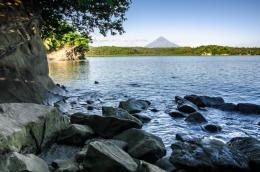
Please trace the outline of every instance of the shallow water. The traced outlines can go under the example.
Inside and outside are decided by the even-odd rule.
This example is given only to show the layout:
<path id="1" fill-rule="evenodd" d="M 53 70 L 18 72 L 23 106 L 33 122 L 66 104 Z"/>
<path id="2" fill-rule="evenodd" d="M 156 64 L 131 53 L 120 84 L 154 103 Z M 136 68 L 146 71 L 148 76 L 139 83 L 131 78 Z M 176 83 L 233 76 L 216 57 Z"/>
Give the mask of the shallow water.
<path id="1" fill-rule="evenodd" d="M 90 114 L 101 114 L 101 106 L 110 106 L 117 107 L 120 101 L 124 101 L 130 98 L 142 99 L 150 101 L 152 103 L 148 110 L 141 113 L 151 116 L 152 121 L 144 125 L 143 129 L 162 138 L 168 150 L 168 155 L 170 152 L 169 146 L 175 141 L 175 134 L 181 132 L 185 132 L 196 137 L 203 137 L 216 138 L 225 142 L 234 137 L 241 136 L 250 136 L 260 139 L 259 132 L 260 126 L 256 124 L 260 121 L 260 115 L 247 115 L 234 112 L 225 112 L 212 108 L 207 108 L 201 112 L 209 122 L 211 124 L 217 124 L 222 127 L 222 131 L 218 133 L 209 133 L 203 130 L 203 124 L 192 124 L 185 122 L 183 118 L 173 118 L 166 114 L 164 110 L 171 109 L 176 109 L 176 104 L 174 100 L 175 95 L 182 96 L 193 94 L 199 95 L 218 96 L 222 97 L 226 102 L 235 103 L 251 103 L 260 104 L 260 56 L 176 56 L 172 57 L 107 57 L 89 58 L 84 61 L 60 62 L 49 62 L 50 75 L 54 82 L 66 86 L 70 98 L 66 101 L 73 107 L 67 113 L 72 114 L 77 111 L 86 112 Z M 86 100 L 94 100 L 94 110 L 87 110 Z M 159 109 L 159 112 L 151 112 L 153 108 Z M 95 84 L 96 80 L 100 84 Z"/>

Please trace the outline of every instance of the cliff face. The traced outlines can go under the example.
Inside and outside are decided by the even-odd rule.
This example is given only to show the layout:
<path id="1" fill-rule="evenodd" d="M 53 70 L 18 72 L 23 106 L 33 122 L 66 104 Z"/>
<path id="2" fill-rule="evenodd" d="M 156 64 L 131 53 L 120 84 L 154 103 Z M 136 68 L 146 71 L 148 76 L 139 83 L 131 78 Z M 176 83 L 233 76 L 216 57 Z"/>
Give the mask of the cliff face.
<path id="1" fill-rule="evenodd" d="M 0 0 L 0 103 L 21 102 L 30 102 L 42 104 L 51 104 L 62 97 L 57 94 L 64 94 L 64 90 L 56 86 L 48 75 L 49 71 L 47 62 L 46 51 L 40 36 L 41 27 L 43 23 L 40 15 L 40 11 L 34 0 Z"/>
<path id="2" fill-rule="evenodd" d="M 84 54 L 82 53 L 78 53 L 75 49 L 75 47 L 71 46 L 66 46 L 56 51 L 50 52 L 52 53 L 47 54 L 47 57 L 49 61 L 61 61 L 78 60 L 84 60 L 85 58 Z"/>

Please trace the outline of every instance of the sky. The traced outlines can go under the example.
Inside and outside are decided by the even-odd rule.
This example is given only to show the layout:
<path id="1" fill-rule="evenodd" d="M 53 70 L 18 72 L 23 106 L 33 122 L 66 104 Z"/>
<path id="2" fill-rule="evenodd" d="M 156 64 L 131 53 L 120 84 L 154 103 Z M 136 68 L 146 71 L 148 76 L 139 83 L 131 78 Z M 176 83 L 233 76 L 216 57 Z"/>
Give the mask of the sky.
<path id="1" fill-rule="evenodd" d="M 97 32 L 92 34 L 93 42 L 90 46 L 136 46 L 143 47 L 161 36 L 174 43 L 180 46 L 184 46 L 195 47 L 203 45 L 214 45 L 238 47 L 260 47 L 260 0 L 132 0 L 132 4 L 126 14 L 127 19 L 123 24 L 124 30 L 127 32 L 122 35 L 110 36 L 104 37 Z"/>

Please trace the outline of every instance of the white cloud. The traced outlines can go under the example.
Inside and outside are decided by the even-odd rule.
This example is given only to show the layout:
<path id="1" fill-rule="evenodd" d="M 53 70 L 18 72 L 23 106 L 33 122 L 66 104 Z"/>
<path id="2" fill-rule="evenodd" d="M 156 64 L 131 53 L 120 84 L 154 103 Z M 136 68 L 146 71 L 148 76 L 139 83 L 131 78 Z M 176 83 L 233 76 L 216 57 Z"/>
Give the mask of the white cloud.
<path id="1" fill-rule="evenodd" d="M 93 43 L 98 42 L 109 42 L 107 41 L 116 42 L 146 42 L 147 40 L 148 39 L 140 38 L 132 38 L 121 36 L 113 37 L 109 36 L 111 37 L 97 36 L 93 36 L 92 34 L 92 37 Z"/>

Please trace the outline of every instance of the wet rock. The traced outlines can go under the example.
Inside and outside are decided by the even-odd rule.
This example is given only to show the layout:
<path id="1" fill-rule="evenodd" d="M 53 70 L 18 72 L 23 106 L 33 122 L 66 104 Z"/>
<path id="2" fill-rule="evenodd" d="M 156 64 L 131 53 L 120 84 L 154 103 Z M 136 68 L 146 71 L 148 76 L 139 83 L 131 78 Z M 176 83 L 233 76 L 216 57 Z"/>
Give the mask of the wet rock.
<path id="1" fill-rule="evenodd" d="M 79 166 L 78 168 L 79 164 L 78 163 L 74 161 L 62 160 L 56 159 L 58 160 L 54 160 L 52 163 L 52 167 L 53 167 L 57 170 L 61 170 L 63 172 L 79 172 Z"/>
<path id="2" fill-rule="evenodd" d="M 182 112 L 187 113 L 192 113 L 197 111 L 198 110 L 196 106 L 197 105 L 195 105 L 189 101 L 181 97 L 177 96 L 175 96 L 175 100 L 177 104 L 177 109 Z"/>
<path id="3" fill-rule="evenodd" d="M 121 108 L 127 111 L 131 114 L 136 113 L 138 113 L 144 110 L 146 110 L 151 103 L 149 101 L 143 100 L 130 99 L 126 101 L 121 101 L 119 105 L 119 108 Z"/>
<path id="4" fill-rule="evenodd" d="M 94 110 L 94 107 L 92 106 L 87 106 L 87 110 Z"/>
<path id="5" fill-rule="evenodd" d="M 0 108 L 4 111 L 0 114 L 0 155 L 10 152 L 14 151 L 22 153 L 32 153 L 37 154 L 46 149 L 53 143 L 54 143 L 57 136 L 61 130 L 65 128 L 69 125 L 69 121 L 67 117 L 62 115 L 58 112 L 56 108 L 50 106 L 46 106 L 28 103 L 12 103 L 8 104 L 0 104 Z"/>
<path id="6" fill-rule="evenodd" d="M 87 102 L 86 100 L 87 104 L 93 104 L 95 102 L 91 100 L 87 100 Z"/>
<path id="7" fill-rule="evenodd" d="M 184 120 L 189 122 L 200 123 L 207 122 L 207 121 L 203 115 L 202 114 L 198 112 L 193 112 L 195 113 L 192 113 Z"/>
<path id="8" fill-rule="evenodd" d="M 141 160 L 137 169 L 137 172 L 168 172 L 164 170 L 155 165 L 149 163 L 142 160 Z"/>
<path id="9" fill-rule="evenodd" d="M 58 137 L 57 139 L 57 143 L 64 144 L 79 146 L 83 146 L 86 140 L 94 137 L 95 133 L 93 129 L 86 125 L 75 124 L 71 124 L 68 128 L 64 129 Z"/>
<path id="10" fill-rule="evenodd" d="M 143 123 L 147 123 L 151 121 L 151 118 L 149 116 L 141 114 L 132 114 L 132 116 L 136 117 L 138 119 Z"/>
<path id="11" fill-rule="evenodd" d="M 182 168 L 186 171 L 199 172 L 209 172 L 207 171 L 216 172 L 220 171 L 223 172 L 232 172 L 234 171 L 239 172 L 250 171 L 249 168 L 248 157 L 240 151 L 234 148 L 230 147 L 223 143 L 217 140 L 203 139 L 198 139 L 188 142 L 178 142 L 171 145 L 172 153 L 169 160 L 172 164 L 178 166 L 176 167 Z"/>
<path id="12" fill-rule="evenodd" d="M 127 172 L 132 172 L 136 171 L 137 167 L 137 165 L 131 157 L 131 156 L 110 142 L 108 141 L 96 141 L 90 143 L 88 148 L 87 151 L 85 159 L 83 163 L 84 170 L 90 172 L 105 172 L 109 171 L 120 172 L 124 171 Z"/>
<path id="13" fill-rule="evenodd" d="M 169 157 L 164 157 L 156 161 L 154 165 L 155 165 L 162 169 L 167 171 L 168 172 L 173 172 L 177 170 L 179 168 L 175 167 L 171 162 L 170 164 Z"/>
<path id="14" fill-rule="evenodd" d="M 238 110 L 243 113 L 250 114 L 260 114 L 260 105 L 253 104 L 249 103 L 240 103 L 236 106 L 238 106 Z"/>
<path id="15" fill-rule="evenodd" d="M 187 101 L 188 100 L 196 105 L 196 106 L 201 107 L 214 107 L 223 105 L 225 103 L 223 99 L 224 98 L 218 97 L 202 96 L 192 95 L 188 95 L 184 97 Z"/>
<path id="16" fill-rule="evenodd" d="M 129 148 L 127 152 L 133 157 L 139 159 L 152 163 L 156 162 L 156 161 L 166 155 L 166 149 L 162 141 L 162 139 L 152 134 L 146 132 L 142 130 L 133 128 L 128 130 L 127 130 L 115 136 L 114 139 L 124 141 L 128 143 Z"/>
<path id="17" fill-rule="evenodd" d="M 85 125 L 86 122 L 84 121 L 87 120 L 90 115 L 86 114 L 87 113 L 78 112 L 73 114 L 72 114 L 70 118 L 70 122 L 73 124 L 80 124 Z"/>
<path id="18" fill-rule="evenodd" d="M 56 107 L 60 113 L 64 114 L 68 113 L 68 111 L 72 108 L 70 104 L 64 102 L 64 101 L 60 101 L 56 103 L 55 102 L 54 107 Z"/>
<path id="19" fill-rule="evenodd" d="M 176 135 L 176 139 L 179 140 L 184 141 L 182 142 L 189 141 L 190 141 L 194 139 L 194 137 L 193 137 L 187 133 L 177 133 Z"/>
<path id="20" fill-rule="evenodd" d="M 96 84 L 99 84 L 99 82 L 97 81 L 93 82 Z"/>
<path id="21" fill-rule="evenodd" d="M 32 154 L 23 155 L 16 152 L 12 152 L 1 157 L 0 160 L 0 166 L 1 172 L 20 172 L 24 171 L 37 172 L 47 172 L 49 171 L 48 166 L 45 161 L 36 156 Z"/>
<path id="22" fill-rule="evenodd" d="M 150 111 L 154 112 L 158 112 L 161 111 L 155 108 L 151 109 L 150 110 Z"/>
<path id="23" fill-rule="evenodd" d="M 168 112 L 169 115 L 174 118 L 185 118 L 186 116 L 182 113 L 178 111 L 172 111 Z"/>
<path id="24" fill-rule="evenodd" d="M 87 149 L 88 145 L 92 142 L 97 141 L 108 141 L 112 143 L 121 149 L 125 151 L 129 150 L 128 149 L 128 145 L 125 141 L 112 139 L 106 139 L 98 138 L 94 138 L 89 140 L 88 139 L 85 143 L 85 147 L 84 145 L 83 149 Z"/>
<path id="25" fill-rule="evenodd" d="M 225 103 L 217 108 L 221 109 L 219 110 L 226 111 L 238 111 L 238 106 L 236 104 L 230 103 Z"/>
<path id="26" fill-rule="evenodd" d="M 260 125 L 260 121 L 259 120 L 258 125 Z"/>
<path id="27" fill-rule="evenodd" d="M 87 149 L 84 149 L 84 150 L 77 152 L 75 156 L 75 159 L 77 163 L 82 163 L 84 160 L 86 155 Z"/>
<path id="28" fill-rule="evenodd" d="M 80 151 L 81 149 L 81 147 L 77 146 L 66 145 L 58 144 L 54 143 L 50 149 L 43 152 L 39 155 L 37 155 L 41 158 L 49 165 L 56 159 L 63 160 L 74 160 L 76 153 Z"/>
<path id="29" fill-rule="evenodd" d="M 129 117 L 129 119 L 120 118 L 112 117 L 105 117 L 97 115 L 91 115 L 89 116 L 84 116 L 85 117 L 84 119 L 79 122 L 81 124 L 90 126 L 96 133 L 102 137 L 107 139 L 112 138 L 116 135 L 122 132 L 131 128 L 138 128 L 138 129 L 142 128 L 143 123 L 134 117 Z M 75 119 L 70 121 L 73 123 L 75 122 Z M 82 118 L 83 116 L 80 116 Z"/>
<path id="30" fill-rule="evenodd" d="M 223 129 L 218 125 L 212 124 L 208 124 L 204 126 L 204 129 L 209 132 L 214 133 L 215 132 L 219 132 Z"/>
<path id="31" fill-rule="evenodd" d="M 55 172 L 55 170 L 52 166 L 48 166 L 49 171 L 51 172 Z"/>
<path id="32" fill-rule="evenodd" d="M 254 138 L 250 137 L 237 137 L 232 139 L 226 144 L 237 149 L 241 151 L 248 157 L 250 161 L 249 163 L 252 171 L 255 172 L 259 172 L 260 170 L 260 141 Z"/>

